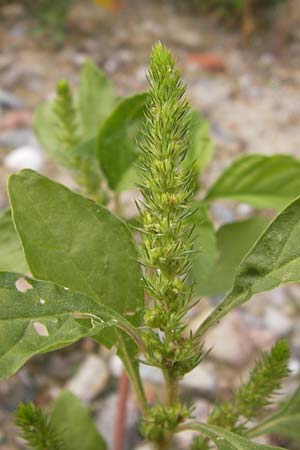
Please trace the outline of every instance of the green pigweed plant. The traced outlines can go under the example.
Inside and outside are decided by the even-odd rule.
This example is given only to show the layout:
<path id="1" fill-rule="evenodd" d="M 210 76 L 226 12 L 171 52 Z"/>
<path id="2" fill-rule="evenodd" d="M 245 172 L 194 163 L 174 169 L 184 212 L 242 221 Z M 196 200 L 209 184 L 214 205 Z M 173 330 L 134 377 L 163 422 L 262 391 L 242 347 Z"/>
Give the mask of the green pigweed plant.
<path id="1" fill-rule="evenodd" d="M 300 389 L 273 409 L 268 408 L 289 374 L 288 365 L 290 353 L 287 341 L 281 340 L 259 358 L 249 375 L 227 401 L 220 400 L 210 409 L 206 424 L 194 418 L 193 405 L 185 402 L 180 393 L 180 381 L 206 358 L 209 351 L 205 344 L 205 333 L 232 310 L 246 302 L 255 294 L 287 283 L 300 281 L 300 163 L 296 159 L 281 155 L 270 157 L 251 154 L 234 162 L 203 195 L 198 175 L 208 163 L 212 153 L 207 128 L 189 106 L 184 85 L 170 53 L 161 43 L 153 47 L 148 75 L 149 91 L 114 103 L 111 93 L 104 91 L 107 102 L 104 111 L 94 100 L 99 94 L 89 90 L 94 83 L 109 88 L 108 82 L 89 61 L 84 67 L 78 97 L 74 98 L 66 82 L 59 83 L 55 102 L 44 105 L 36 115 L 35 130 L 47 149 L 76 174 L 79 185 L 84 188 L 84 196 L 29 169 L 11 176 L 8 187 L 11 209 L 4 214 L 1 222 L 3 255 L 1 263 L 4 268 L 0 274 L 0 377 L 10 377 L 32 356 L 62 348 L 88 336 L 108 348 L 115 347 L 136 395 L 141 413 L 140 434 L 158 450 L 174 449 L 176 433 L 188 430 L 198 432 L 190 450 L 275 450 L 280 448 L 257 443 L 256 437 L 273 432 L 299 441 L 300 405 Z M 22 436 L 33 450 L 96 450 L 108 448 L 84 406 L 70 392 L 63 392 L 54 402 L 50 411 L 46 412 L 31 404 L 19 405 L 15 420 Z M 224 198 L 247 203 L 258 209 L 280 210 L 273 219 L 256 214 L 248 220 L 225 225 L 216 232 L 210 218 L 209 206 L 213 201 Z M 136 182 L 143 198 L 137 202 L 138 215 L 131 228 L 119 217 L 99 203 L 99 191 L 120 201 L 119 194 Z M 141 363 L 161 369 L 165 384 L 165 398 L 149 404 L 139 372 Z M 223 293 L 228 293 L 194 332 L 188 327 L 188 313 L 199 301 L 199 296 Z M 89 184 L 91 173 L 98 173 L 98 183 Z M 26 260 L 22 259 L 21 250 L 14 233 L 17 232 Z M 88 121 L 86 115 L 96 112 L 97 120 Z M 13 261 L 4 255 L 10 252 L 16 256 Z M 17 272 L 31 272 L 32 278 Z M 95 81 L 88 84 L 85 77 Z M 133 236 L 140 236 L 137 244 Z"/>

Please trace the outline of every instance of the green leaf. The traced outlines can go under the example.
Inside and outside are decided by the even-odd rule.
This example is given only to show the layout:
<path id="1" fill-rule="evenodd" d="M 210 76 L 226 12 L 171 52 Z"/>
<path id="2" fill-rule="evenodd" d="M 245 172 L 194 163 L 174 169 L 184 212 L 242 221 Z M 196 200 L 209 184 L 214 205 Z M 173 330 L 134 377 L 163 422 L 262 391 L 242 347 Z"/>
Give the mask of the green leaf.
<path id="1" fill-rule="evenodd" d="M 8 377 L 17 371 L 28 359 L 34 355 L 47 352 L 64 347 L 86 336 L 96 336 L 102 328 L 114 326 L 127 331 L 130 335 L 139 339 L 135 328 L 125 319 L 113 310 L 104 305 L 100 305 L 89 297 L 78 292 L 74 292 L 50 282 L 38 281 L 16 273 L 0 272 L 0 279 L 0 377 Z M 81 317 L 88 319 L 84 321 Z"/>
<path id="2" fill-rule="evenodd" d="M 210 202 L 219 199 L 230 199 L 235 201 L 248 203 L 254 207 L 259 208 L 268 208 L 280 210 L 293 200 L 300 195 L 300 162 L 291 156 L 281 155 L 268 156 L 258 155 L 249 155 L 236 160 L 228 169 L 224 171 L 211 188 L 206 196 L 206 200 Z"/>
<path id="3" fill-rule="evenodd" d="M 116 333 L 118 341 L 118 355 L 122 362 L 124 368 L 131 383 L 134 388 L 135 394 L 138 400 L 140 409 L 143 414 L 146 414 L 148 406 L 143 384 L 140 376 L 139 367 L 139 361 L 133 357 L 136 353 L 132 353 L 128 340 L 128 335 L 125 340 L 120 332 L 116 329 Z M 140 350 L 144 346 L 142 342 L 142 347 L 139 343 Z M 136 344 L 138 342 L 135 340 Z"/>
<path id="4" fill-rule="evenodd" d="M 214 148 L 213 143 L 210 137 L 210 127 L 208 122 L 197 112 L 193 111 L 191 119 L 191 128 L 190 133 L 191 137 L 190 144 L 185 160 L 185 167 L 190 168 L 191 164 L 194 163 L 195 167 L 198 172 L 202 172 L 211 160 L 213 155 Z"/>
<path id="5" fill-rule="evenodd" d="M 240 436 L 216 426 L 199 423 L 191 423 L 184 426 L 184 430 L 193 430 L 202 433 L 214 442 L 218 450 L 284 450 L 283 448 L 266 445 L 259 444 L 251 441 L 246 438 Z"/>
<path id="6" fill-rule="evenodd" d="M 271 220 L 265 217 L 253 217 L 248 220 L 226 224 L 219 229 L 216 234 L 216 251 L 215 260 L 209 274 L 199 287 L 199 294 L 209 296 L 226 293 L 232 287 L 236 270 L 242 259 L 250 249 Z"/>
<path id="7" fill-rule="evenodd" d="M 299 441 L 300 437 L 300 430 L 299 426 L 300 422 L 300 389 L 297 389 L 293 395 L 286 401 L 282 405 L 278 412 L 270 416 L 260 423 L 254 428 L 249 432 L 249 436 L 255 437 L 266 434 L 276 434 L 292 438 L 296 441 Z"/>
<path id="8" fill-rule="evenodd" d="M 191 217 L 191 222 L 194 226 L 194 236 L 193 247 L 195 252 L 191 254 L 192 267 L 191 274 L 191 281 L 195 283 L 195 294 L 198 295 L 202 290 L 202 286 L 210 273 L 213 267 L 216 248 L 216 238 L 212 222 L 211 222 L 206 205 L 200 202 L 193 202 L 192 208 L 196 209 L 194 213 Z"/>
<path id="9" fill-rule="evenodd" d="M 23 170 L 19 174 L 10 176 L 9 191 L 15 225 L 24 247 L 25 254 L 32 273 L 36 278 L 51 281 L 87 295 L 100 304 L 104 304 L 127 316 L 129 321 L 135 324 L 139 324 L 143 302 L 143 289 L 141 281 L 141 271 L 136 259 L 136 248 L 130 232 L 125 224 L 106 209 L 92 201 L 74 193 L 65 187 L 31 170 Z"/>
<path id="10" fill-rule="evenodd" d="M 122 99 L 115 109 L 107 119 L 100 130 L 97 146 L 97 152 L 100 165 L 108 181 L 110 188 L 116 191 L 122 191 L 133 187 L 138 178 L 136 171 L 136 162 L 139 155 L 139 149 L 137 142 L 140 136 L 140 132 L 145 113 L 145 103 L 147 95 L 142 93 Z M 191 139 L 190 146 L 185 161 L 185 166 L 189 168 L 191 163 L 195 163 L 196 169 L 201 172 L 211 159 L 213 152 L 213 145 L 209 135 L 209 124 L 197 113 L 193 111 L 191 123 Z"/>
<path id="11" fill-rule="evenodd" d="M 58 432 L 64 444 L 66 450 L 106 450 L 107 447 L 103 439 L 99 433 L 93 421 L 87 408 L 83 406 L 79 399 L 70 392 L 64 390 L 54 402 L 51 413 L 51 421 Z"/>
<path id="12" fill-rule="evenodd" d="M 97 152 L 99 163 L 111 189 L 118 191 L 124 190 L 133 185 L 136 178 L 135 170 L 133 165 L 139 155 L 139 151 L 137 141 L 142 122 L 144 119 L 146 93 L 135 95 L 122 99 L 115 109 L 105 121 L 100 131 L 97 143 Z"/>
<path id="13" fill-rule="evenodd" d="M 243 259 L 238 267 L 232 290 L 207 318 L 199 328 L 198 333 L 201 336 L 205 331 L 233 309 L 247 301 L 256 293 L 272 289 L 280 285 L 300 281 L 300 275 L 300 198 L 298 198 L 285 209 L 275 218 Z"/>
<path id="14" fill-rule="evenodd" d="M 0 257 L 0 270 L 16 271 L 21 272 L 28 272 L 28 267 L 24 255 L 22 247 L 14 226 L 12 220 L 11 213 L 10 209 L 6 209 L 0 216 L 0 250 L 1 248 Z"/>
<path id="15" fill-rule="evenodd" d="M 80 82 L 77 103 L 78 122 L 80 130 L 80 135 L 83 143 L 92 139 L 98 134 L 99 129 L 103 122 L 110 113 L 116 104 L 116 100 L 110 82 L 106 77 L 91 61 L 87 60 L 83 65 L 80 74 Z M 74 162 L 71 152 L 63 151 L 62 146 L 57 133 L 57 118 L 53 111 L 53 101 L 46 101 L 35 110 L 33 118 L 33 127 L 37 138 L 44 149 L 59 163 L 69 168 L 74 169 Z"/>
<path id="16" fill-rule="evenodd" d="M 90 60 L 86 60 L 81 69 L 80 74 L 80 80 L 78 98 L 78 112 L 82 128 L 82 132 L 84 140 L 90 139 L 96 136 L 102 123 L 110 113 L 116 104 L 116 100 L 111 83 L 102 71 Z"/>

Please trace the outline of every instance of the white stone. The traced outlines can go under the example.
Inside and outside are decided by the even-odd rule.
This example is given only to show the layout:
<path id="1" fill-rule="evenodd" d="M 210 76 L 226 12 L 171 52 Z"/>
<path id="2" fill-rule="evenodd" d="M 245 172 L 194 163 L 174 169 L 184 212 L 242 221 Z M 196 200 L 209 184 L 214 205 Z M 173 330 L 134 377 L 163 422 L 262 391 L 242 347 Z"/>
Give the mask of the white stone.
<path id="1" fill-rule="evenodd" d="M 206 348 L 211 348 L 210 356 L 222 362 L 237 366 L 242 366 L 250 361 L 254 348 L 252 341 L 247 329 L 247 324 L 242 315 L 238 311 L 234 311 L 222 320 L 220 324 L 213 328 L 207 333 L 205 341 L 206 341 Z"/>
<path id="2" fill-rule="evenodd" d="M 148 443 L 144 443 L 142 444 L 135 448 L 137 449 L 134 450 L 153 450 L 155 449 L 154 445 Z"/>
<path id="3" fill-rule="evenodd" d="M 268 308 L 265 314 L 264 322 L 266 327 L 267 328 L 275 333 L 277 337 L 284 337 L 288 335 L 292 332 L 293 328 L 293 325 L 290 319 L 283 314 L 284 313 L 274 308 Z"/>
<path id="4" fill-rule="evenodd" d="M 4 164 L 9 170 L 17 171 L 21 170 L 25 168 L 29 168 L 35 170 L 39 170 L 42 168 L 43 160 L 43 156 L 41 152 L 37 147 L 27 145 L 17 148 L 9 153 L 4 159 Z"/>
<path id="5" fill-rule="evenodd" d="M 119 357 L 117 355 L 113 355 L 110 360 L 109 363 L 109 369 L 112 375 L 117 378 L 120 377 L 121 374 L 123 370 L 123 366 L 121 361 Z"/>
<path id="6" fill-rule="evenodd" d="M 106 365 L 101 358 L 93 354 L 87 356 L 83 363 L 72 379 L 68 382 L 67 387 L 72 393 L 79 397 L 82 401 L 89 402 L 104 390 L 109 376 L 108 370 Z"/>
<path id="7" fill-rule="evenodd" d="M 297 359 L 294 358 L 290 360 L 288 366 L 290 370 L 292 375 L 295 376 L 299 375 L 300 373 L 300 361 Z"/>
<path id="8" fill-rule="evenodd" d="M 156 367 L 149 366 L 147 365 L 141 364 L 140 369 L 140 373 L 143 380 L 146 380 L 155 384 L 160 384 L 164 383 L 164 379 L 160 370 Z"/>
<path id="9" fill-rule="evenodd" d="M 182 382 L 181 381 L 181 385 L 187 388 L 196 389 L 203 392 L 211 392 L 215 390 L 217 382 L 216 373 L 213 366 L 210 362 L 203 361 L 202 363 L 185 376 Z"/>
<path id="10" fill-rule="evenodd" d="M 101 400 L 100 406 L 101 408 L 95 419 L 96 425 L 104 439 L 107 443 L 108 448 L 113 448 L 113 440 L 117 414 L 118 410 L 118 394 L 113 393 Z M 139 417 L 139 412 L 134 401 L 129 397 L 127 402 L 126 409 L 126 431 L 124 435 L 124 443 L 123 448 L 133 448 L 129 446 L 131 438 L 131 433 L 129 432 L 132 428 L 136 429 L 136 425 Z"/>

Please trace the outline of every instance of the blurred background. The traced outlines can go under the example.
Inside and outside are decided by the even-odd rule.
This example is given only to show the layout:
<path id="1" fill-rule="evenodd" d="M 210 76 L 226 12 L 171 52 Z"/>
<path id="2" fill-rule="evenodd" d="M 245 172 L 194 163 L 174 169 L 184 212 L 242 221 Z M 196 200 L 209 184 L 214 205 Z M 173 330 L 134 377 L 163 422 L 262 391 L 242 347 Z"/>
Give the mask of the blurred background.
<path id="1" fill-rule="evenodd" d="M 147 89 L 145 73 L 151 48 L 155 41 L 160 40 L 170 47 L 187 83 L 190 102 L 210 123 L 215 155 L 204 177 L 204 184 L 208 185 L 237 156 L 251 153 L 300 155 L 300 0 L 34 0 L 0 0 L 0 209 L 7 207 L 6 181 L 9 174 L 25 167 L 30 167 L 66 184 L 73 185 L 68 173 L 54 163 L 39 146 L 31 127 L 33 110 L 43 101 L 53 97 L 56 83 L 63 77 L 73 86 L 77 86 L 80 67 L 88 56 L 113 82 L 118 95 L 127 95 Z M 220 396 L 226 396 L 249 371 L 258 352 L 267 349 L 280 337 L 289 337 L 292 350 L 291 367 L 292 375 L 284 389 L 288 394 L 300 383 L 300 289 L 296 284 L 258 296 L 240 311 L 232 312 L 207 338 L 214 348 L 208 359 L 185 379 L 181 388 L 185 396 L 195 400 L 197 417 L 204 418 L 210 405 Z M 20 401 L 33 400 L 46 407 L 63 387 L 68 387 L 90 406 L 99 428 L 108 442 L 112 441 L 114 417 L 117 405 L 116 389 L 121 370 L 117 357 L 87 340 L 68 349 L 35 358 L 8 381 L 0 381 L 0 448 L 4 450 L 23 449 L 23 445 L 16 435 L 11 415 Z M 248 205 L 215 204 L 212 212 L 216 223 L 221 224 L 248 217 L 251 209 Z M 134 398 L 130 396 L 128 405 L 127 436 L 124 450 L 145 449 L 136 430 L 137 410 Z M 149 398 L 155 398 L 160 392 L 160 379 L 155 371 L 145 366 L 143 370 Z M 290 449 L 300 449 L 299 445 L 271 437 L 266 442 L 285 446 Z M 182 433 L 177 448 L 188 449 L 191 439 L 189 433 Z M 204 298 L 199 315 L 192 318 L 198 323 L 211 301 Z"/>

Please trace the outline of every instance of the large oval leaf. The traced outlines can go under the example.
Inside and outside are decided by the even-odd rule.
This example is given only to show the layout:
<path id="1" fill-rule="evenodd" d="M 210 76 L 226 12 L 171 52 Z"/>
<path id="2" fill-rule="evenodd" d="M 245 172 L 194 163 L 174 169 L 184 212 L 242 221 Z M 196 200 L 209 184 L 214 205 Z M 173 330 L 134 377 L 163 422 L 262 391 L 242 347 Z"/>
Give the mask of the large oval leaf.
<path id="1" fill-rule="evenodd" d="M 251 441 L 246 438 L 240 436 L 216 426 L 199 423 L 189 423 L 191 424 L 184 425 L 183 429 L 187 430 L 192 430 L 197 431 L 202 433 L 214 442 L 218 450 L 284 450 L 283 448 L 266 445 L 259 444 Z"/>
<path id="2" fill-rule="evenodd" d="M 137 158 L 139 153 L 137 138 L 139 134 L 144 117 L 146 93 L 140 94 L 128 97 L 122 100 L 104 123 L 100 131 L 97 144 L 97 153 L 100 166 L 106 177 L 110 188 L 114 190 L 122 190 L 132 186 L 135 178 L 135 176 L 126 183 L 126 179 L 130 170 Z"/>
<path id="3" fill-rule="evenodd" d="M 113 310 L 96 302 L 87 296 L 50 282 L 34 280 L 16 273 L 0 272 L 0 377 L 8 377 L 18 370 L 28 359 L 34 355 L 47 352 L 64 347 L 86 336 L 96 336 L 101 329 L 113 326 L 127 331 L 130 336 L 137 336 L 135 329 L 129 322 Z M 78 317 L 85 317 L 87 320 L 79 320 Z"/>
<path id="4" fill-rule="evenodd" d="M 300 281 L 300 198 L 298 198 L 279 214 L 264 232 L 244 258 L 238 267 L 232 290 L 228 294 L 203 323 L 198 330 L 198 334 L 202 335 L 206 330 L 234 308 L 242 304 L 251 298 L 256 293 L 272 289 L 280 285 Z"/>
<path id="5" fill-rule="evenodd" d="M 143 303 L 143 288 L 141 284 L 141 273 L 139 265 L 136 261 L 136 249 L 130 232 L 125 224 L 103 207 L 90 200 L 83 197 L 31 170 L 25 170 L 10 178 L 9 185 L 9 192 L 15 225 L 22 242 L 27 260 L 33 275 L 39 279 L 52 281 L 87 295 L 99 303 L 107 305 L 119 312 L 128 316 L 132 322 L 137 323 Z"/>
<path id="6" fill-rule="evenodd" d="M 226 170 L 222 174 L 211 188 L 206 196 L 206 200 L 210 202 L 219 199 L 230 199 L 247 203 L 257 208 L 269 208 L 279 210 L 284 207 L 294 199 L 300 195 L 300 162 L 291 156 L 281 155 L 268 156 L 260 155 L 248 155 L 237 160 Z"/>

